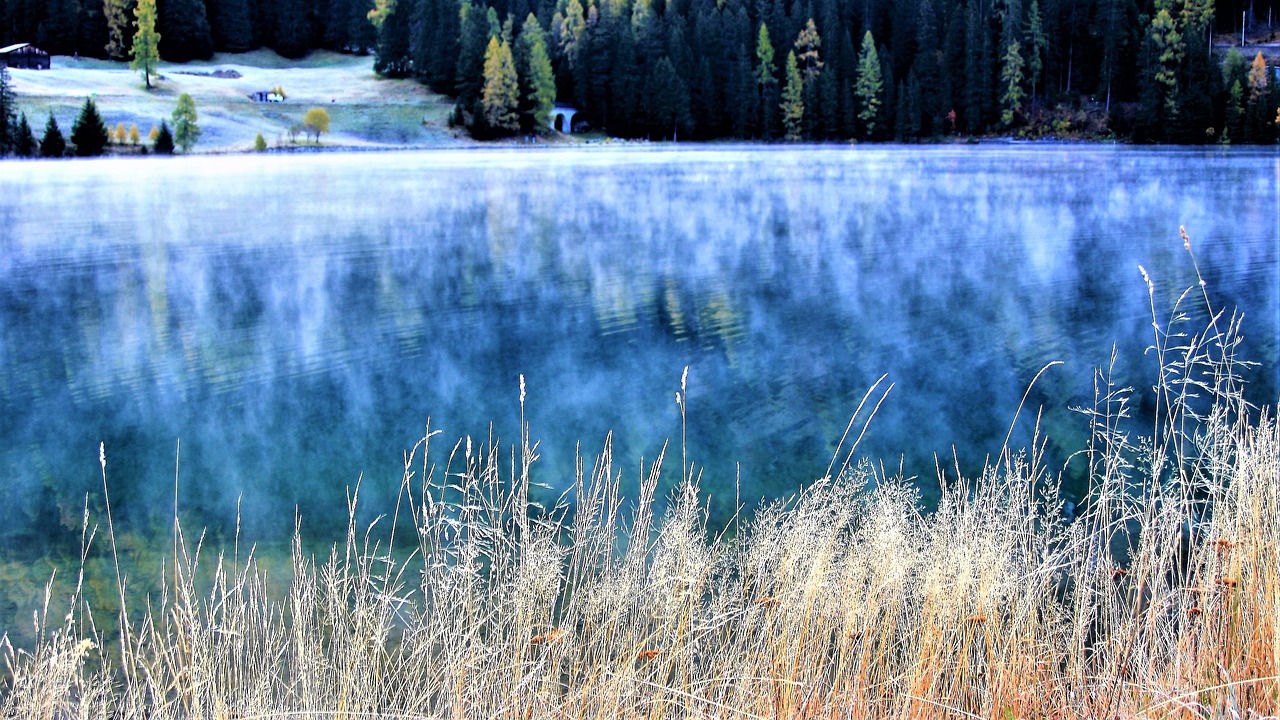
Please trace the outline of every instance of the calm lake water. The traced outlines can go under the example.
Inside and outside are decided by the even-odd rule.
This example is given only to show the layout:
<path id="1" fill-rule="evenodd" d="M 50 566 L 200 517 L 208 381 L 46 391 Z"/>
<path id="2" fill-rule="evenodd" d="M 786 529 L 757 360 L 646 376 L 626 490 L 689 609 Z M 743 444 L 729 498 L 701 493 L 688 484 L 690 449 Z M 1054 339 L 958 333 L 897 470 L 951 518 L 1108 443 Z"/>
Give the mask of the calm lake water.
<path id="1" fill-rule="evenodd" d="M 932 486 L 936 456 L 971 473 L 999 449 L 1026 386 L 1047 362 L 1064 361 L 1036 384 L 1025 421 L 1042 407 L 1055 464 L 1084 445 L 1086 422 L 1067 408 L 1092 402 L 1092 373 L 1117 347 L 1119 381 L 1143 389 L 1154 381 L 1148 296 L 1138 266 L 1149 270 L 1162 311 L 1196 277 L 1177 230 L 1185 224 L 1215 305 L 1245 312 L 1243 358 L 1256 361 L 1249 397 L 1268 406 L 1276 403 L 1280 292 L 1280 156 L 1271 151 L 985 146 L 798 150 L 777 148 L 502 150 L 1 164 L 0 194 L 0 547 L 13 554 L 59 537 L 77 539 L 84 497 L 100 498 L 99 444 L 104 442 L 117 522 L 164 521 L 172 514 L 176 447 L 180 441 L 181 506 L 211 526 L 230 523 L 242 497 L 245 533 L 287 538 L 298 507 L 305 529 L 345 523 L 345 490 L 363 475 L 362 500 L 373 513 L 391 510 L 404 456 L 430 421 L 439 463 L 461 436 L 518 438 L 520 374 L 527 378 L 527 419 L 541 455 L 533 478 L 558 489 L 570 485 L 577 443 L 589 462 L 612 430 L 626 488 L 669 438 L 677 459 L 681 420 L 673 397 L 688 366 L 688 450 L 721 517 L 732 505 L 738 477 L 743 501 L 783 495 L 822 475 L 861 395 L 883 374 L 894 386 L 864 438 L 861 451 Z M 1014 442 L 1030 438 L 1024 421 Z"/>

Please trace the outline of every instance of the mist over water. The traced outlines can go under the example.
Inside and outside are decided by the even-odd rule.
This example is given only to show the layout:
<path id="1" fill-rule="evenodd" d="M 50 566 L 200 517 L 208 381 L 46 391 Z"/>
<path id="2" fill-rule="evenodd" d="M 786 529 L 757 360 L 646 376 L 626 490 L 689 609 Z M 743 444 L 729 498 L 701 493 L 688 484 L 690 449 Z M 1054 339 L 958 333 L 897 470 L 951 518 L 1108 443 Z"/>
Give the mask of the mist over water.
<path id="1" fill-rule="evenodd" d="M 0 546 L 11 552 L 78 535 L 85 495 L 100 505 L 99 442 L 105 445 L 113 509 L 124 522 L 160 522 L 171 516 L 177 461 L 180 506 L 206 525 L 228 527 L 240 498 L 246 534 L 287 538 L 297 513 L 318 533 L 346 523 L 346 490 L 362 477 L 361 500 L 371 514 L 391 511 L 404 457 L 430 422 L 438 474 L 458 438 L 518 440 L 520 374 L 527 379 L 526 417 L 540 453 L 534 479 L 562 490 L 572 483 L 577 442 L 588 466 L 611 430 L 626 488 L 669 439 L 667 483 L 679 477 L 680 417 L 673 395 L 689 367 L 689 458 L 702 466 L 713 512 L 725 517 L 735 501 L 781 496 L 822 475 L 861 395 L 884 373 L 894 385 L 859 451 L 934 485 L 935 459 L 971 474 L 1000 447 L 1023 393 L 1044 364 L 1063 360 L 1034 386 L 1012 444 L 1025 445 L 1040 407 L 1054 463 L 1084 446 L 1086 421 L 1067 407 L 1092 403 L 1092 368 L 1106 365 L 1115 344 L 1118 382 L 1143 390 L 1155 381 L 1149 299 L 1137 265 L 1152 276 L 1161 313 L 1197 278 L 1177 231 L 1186 226 L 1214 304 L 1245 312 L 1243 358 L 1258 362 L 1247 393 L 1257 403 L 1275 405 L 1280 327 L 1280 159 L 1271 151 L 986 147 L 791 150 L 779 148 L 500 150 L 5 164 L 0 182 Z"/>

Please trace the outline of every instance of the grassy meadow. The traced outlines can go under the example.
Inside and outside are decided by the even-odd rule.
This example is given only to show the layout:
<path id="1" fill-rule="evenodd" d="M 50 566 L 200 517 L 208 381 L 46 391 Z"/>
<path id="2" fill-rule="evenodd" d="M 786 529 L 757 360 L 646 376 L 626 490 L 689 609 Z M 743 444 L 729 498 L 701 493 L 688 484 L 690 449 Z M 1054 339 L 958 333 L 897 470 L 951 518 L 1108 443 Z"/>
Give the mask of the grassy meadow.
<path id="1" fill-rule="evenodd" d="M 252 547 L 206 547 L 197 531 L 175 522 L 153 592 L 138 598 L 119 569 L 93 568 L 119 587 L 121 632 L 98 631 L 83 597 L 84 569 L 68 594 L 49 594 L 36 616 L 38 643 L 26 649 L 4 642 L 3 718 L 72 718 L 495 718 L 647 718 L 1259 718 L 1280 714 L 1280 432 L 1272 412 L 1242 402 L 1239 319 L 1213 306 L 1201 286 L 1190 289 L 1173 308 L 1152 308 L 1152 344 L 1162 369 L 1149 388 L 1116 388 L 1099 369 L 1093 403 L 1080 411 L 1091 437 L 1070 461 L 1087 469 L 1091 490 L 1077 508 L 1057 494 L 1062 470 L 1042 464 L 1043 437 L 1024 450 L 1006 448 L 974 479 L 940 469 L 941 500 L 935 512 L 921 512 L 917 487 L 858 457 L 857 442 L 885 389 L 871 388 L 823 477 L 795 497 L 744 511 L 726 527 L 707 527 L 699 470 L 676 441 L 636 475 L 606 447 L 598 457 L 580 461 L 575 484 L 558 503 L 545 508 L 529 501 L 538 454 L 527 427 L 509 448 L 450 441 L 429 432 L 406 456 L 399 500 L 372 526 L 350 523 L 346 540 L 317 556 L 295 537 L 291 574 L 284 582 L 258 565 Z M 84 519 L 85 539 L 118 553 L 110 515 Z M 1130 410 L 1141 393 L 1155 393 L 1156 422 L 1135 428 Z M 664 506 L 654 494 L 662 473 L 676 473 L 680 486 Z M 1186 319 L 1192 306 L 1208 306 L 1208 325 L 1192 328 Z M 1024 407 L 1012 422 L 1034 422 L 1035 408 Z M 344 510 L 355 518 L 359 487 Z"/>
<path id="2" fill-rule="evenodd" d="M 300 123 L 308 108 L 322 107 L 331 115 L 331 133 L 322 137 L 323 145 L 370 149 L 437 145 L 466 140 L 446 126 L 452 103 L 414 80 L 383 79 L 373 72 L 373 57 L 317 51 L 298 61 L 287 60 L 266 49 L 238 54 L 216 54 L 212 60 L 178 64 L 160 62 L 151 90 L 146 90 L 141 74 L 122 62 L 54 56 L 51 70 L 10 70 L 10 76 L 20 112 L 25 112 L 38 140 L 51 112 L 66 136 L 87 97 L 93 97 L 108 127 L 137 125 L 145 141 L 149 129 L 170 118 L 180 94 L 189 93 L 195 101 L 203 134 L 193 152 L 231 152 L 252 150 L 256 135 L 261 133 L 270 147 L 306 146 L 305 136 L 290 137 L 289 126 Z M 250 100 L 250 94 L 279 87 L 286 92 L 285 102 L 261 103 Z"/>

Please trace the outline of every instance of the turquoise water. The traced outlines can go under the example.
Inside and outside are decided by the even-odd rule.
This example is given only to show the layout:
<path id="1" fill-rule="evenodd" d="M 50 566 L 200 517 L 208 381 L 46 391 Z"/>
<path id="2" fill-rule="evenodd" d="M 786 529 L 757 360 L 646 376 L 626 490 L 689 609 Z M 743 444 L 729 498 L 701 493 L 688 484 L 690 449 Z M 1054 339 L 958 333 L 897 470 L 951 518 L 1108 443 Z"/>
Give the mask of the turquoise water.
<path id="1" fill-rule="evenodd" d="M 1055 468 L 1084 443 L 1085 419 L 1067 408 L 1093 400 L 1093 370 L 1118 351 L 1117 377 L 1140 394 L 1154 382 L 1150 307 L 1139 264 L 1152 276 L 1161 313 L 1196 277 L 1177 230 L 1186 225 L 1214 304 L 1245 312 L 1243 358 L 1258 362 L 1248 392 L 1259 404 L 1276 402 L 1280 293 L 1280 158 L 1272 151 L 983 146 L 908 148 L 606 148 L 115 160 L 0 164 L 0 549 L 20 555 L 78 541 L 82 505 L 101 506 L 101 442 L 118 523 L 164 523 L 172 514 L 177 464 L 180 507 L 214 529 L 232 525 L 239 501 L 246 535 L 286 539 L 297 515 L 320 535 L 346 522 L 346 490 L 359 479 L 368 512 L 390 512 L 407 450 L 430 424 L 440 466 L 459 437 L 518 439 L 520 375 L 527 383 L 526 417 L 540 454 L 533 479 L 560 490 L 570 486 L 578 447 L 589 463 L 611 431 L 624 488 L 636 487 L 639 465 L 681 437 L 675 394 L 688 367 L 688 457 L 700 467 L 713 514 L 725 518 L 735 501 L 783 496 L 824 473 L 859 399 L 883 374 L 892 386 L 859 451 L 934 486 L 936 462 L 971 473 L 1000 448 L 1027 385 L 1045 364 L 1062 360 L 1034 386 L 1013 441 L 1027 443 L 1034 411 L 1042 409 Z M 679 476 L 678 454 L 669 454 L 667 479 Z"/>

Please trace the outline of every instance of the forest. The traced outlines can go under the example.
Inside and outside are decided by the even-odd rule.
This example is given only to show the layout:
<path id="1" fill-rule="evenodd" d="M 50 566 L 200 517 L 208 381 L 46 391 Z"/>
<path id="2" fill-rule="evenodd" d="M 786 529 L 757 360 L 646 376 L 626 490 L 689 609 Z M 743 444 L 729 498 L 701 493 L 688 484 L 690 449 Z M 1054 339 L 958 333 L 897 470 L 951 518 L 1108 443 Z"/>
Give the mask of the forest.
<path id="1" fill-rule="evenodd" d="M 375 69 L 386 76 L 413 77 L 458 101 L 452 120 L 477 137 L 507 136 L 543 128 L 554 102 L 573 105 L 586 126 L 616 137 L 678 140 L 907 141 L 955 136 L 1076 137 L 1171 143 L 1275 143 L 1280 80 L 1258 48 L 1229 49 L 1232 45 L 1280 38 L 1274 0 L 597 0 L 157 0 L 161 58 L 181 62 L 263 47 L 295 59 L 317 48 L 376 55 Z M 129 59 L 134 28 L 133 0 L 0 0 L 0 44 L 32 41 L 52 53 Z"/>

